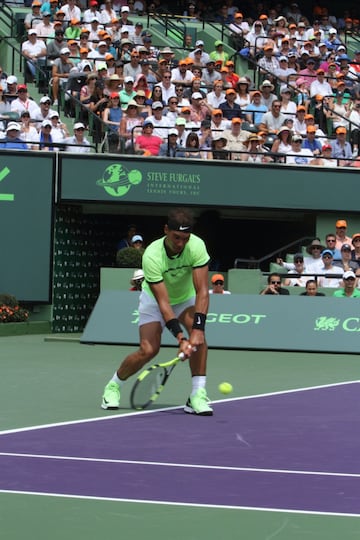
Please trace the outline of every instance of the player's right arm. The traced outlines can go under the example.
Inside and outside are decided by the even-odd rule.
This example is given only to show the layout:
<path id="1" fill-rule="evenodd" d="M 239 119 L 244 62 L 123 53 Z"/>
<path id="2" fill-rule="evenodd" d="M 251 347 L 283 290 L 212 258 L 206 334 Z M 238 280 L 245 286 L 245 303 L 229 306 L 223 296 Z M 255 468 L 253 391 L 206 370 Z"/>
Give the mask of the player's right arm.
<path id="1" fill-rule="evenodd" d="M 179 347 L 179 353 L 184 353 L 186 357 L 190 357 L 191 347 L 187 337 L 185 337 L 179 322 L 170 304 L 168 293 L 164 281 L 156 283 L 150 283 L 149 286 L 158 304 L 159 308 L 167 327 L 177 340 Z"/>

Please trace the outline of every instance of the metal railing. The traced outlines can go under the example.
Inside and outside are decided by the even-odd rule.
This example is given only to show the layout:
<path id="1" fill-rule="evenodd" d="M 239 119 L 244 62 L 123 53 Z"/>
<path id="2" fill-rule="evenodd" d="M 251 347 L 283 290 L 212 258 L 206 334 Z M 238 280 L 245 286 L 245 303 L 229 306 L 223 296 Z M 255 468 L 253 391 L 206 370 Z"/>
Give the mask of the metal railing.
<path id="1" fill-rule="evenodd" d="M 261 265 L 264 263 L 272 262 L 273 259 L 279 257 L 283 253 L 288 253 L 289 251 L 300 252 L 304 245 L 308 244 L 315 238 L 313 237 L 305 236 L 298 239 L 282 246 L 271 252 L 257 259 L 241 258 L 236 258 L 234 261 L 234 268 L 242 268 L 257 269 L 261 269 Z"/>

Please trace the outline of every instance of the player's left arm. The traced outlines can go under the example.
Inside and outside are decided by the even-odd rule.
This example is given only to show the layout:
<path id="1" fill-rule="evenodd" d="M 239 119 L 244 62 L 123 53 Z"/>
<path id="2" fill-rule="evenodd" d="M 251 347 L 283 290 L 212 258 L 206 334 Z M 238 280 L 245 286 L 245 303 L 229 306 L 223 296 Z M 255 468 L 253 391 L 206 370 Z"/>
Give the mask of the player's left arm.
<path id="1" fill-rule="evenodd" d="M 205 341 L 205 324 L 209 306 L 208 271 L 208 265 L 193 268 L 193 281 L 196 293 L 195 304 L 195 310 L 193 326 L 190 336 L 190 343 L 194 346 L 202 345 Z"/>

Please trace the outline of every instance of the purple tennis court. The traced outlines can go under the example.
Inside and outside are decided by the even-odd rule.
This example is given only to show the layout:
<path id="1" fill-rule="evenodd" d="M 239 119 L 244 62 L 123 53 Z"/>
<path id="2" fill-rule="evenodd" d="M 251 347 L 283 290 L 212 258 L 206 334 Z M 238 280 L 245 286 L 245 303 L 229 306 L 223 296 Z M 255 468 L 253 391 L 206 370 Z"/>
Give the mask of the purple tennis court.
<path id="1" fill-rule="evenodd" d="M 359 381 L 295 391 L 228 400 L 215 403 L 215 416 L 199 418 L 184 414 L 182 409 L 168 409 L 52 426 L 0 434 L 0 491 L 36 493 L 195 505 L 284 510 L 352 515 L 360 515 L 360 418 Z"/>

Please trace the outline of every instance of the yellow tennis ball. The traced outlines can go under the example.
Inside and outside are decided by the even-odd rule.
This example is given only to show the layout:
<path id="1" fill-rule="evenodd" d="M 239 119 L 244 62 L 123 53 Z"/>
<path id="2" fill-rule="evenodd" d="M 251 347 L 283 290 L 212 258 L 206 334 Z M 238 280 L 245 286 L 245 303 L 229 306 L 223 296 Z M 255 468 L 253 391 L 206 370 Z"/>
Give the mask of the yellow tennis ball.
<path id="1" fill-rule="evenodd" d="M 219 386 L 218 388 L 221 393 L 226 395 L 231 393 L 233 391 L 233 387 L 230 383 L 226 382 L 222 382 Z"/>

